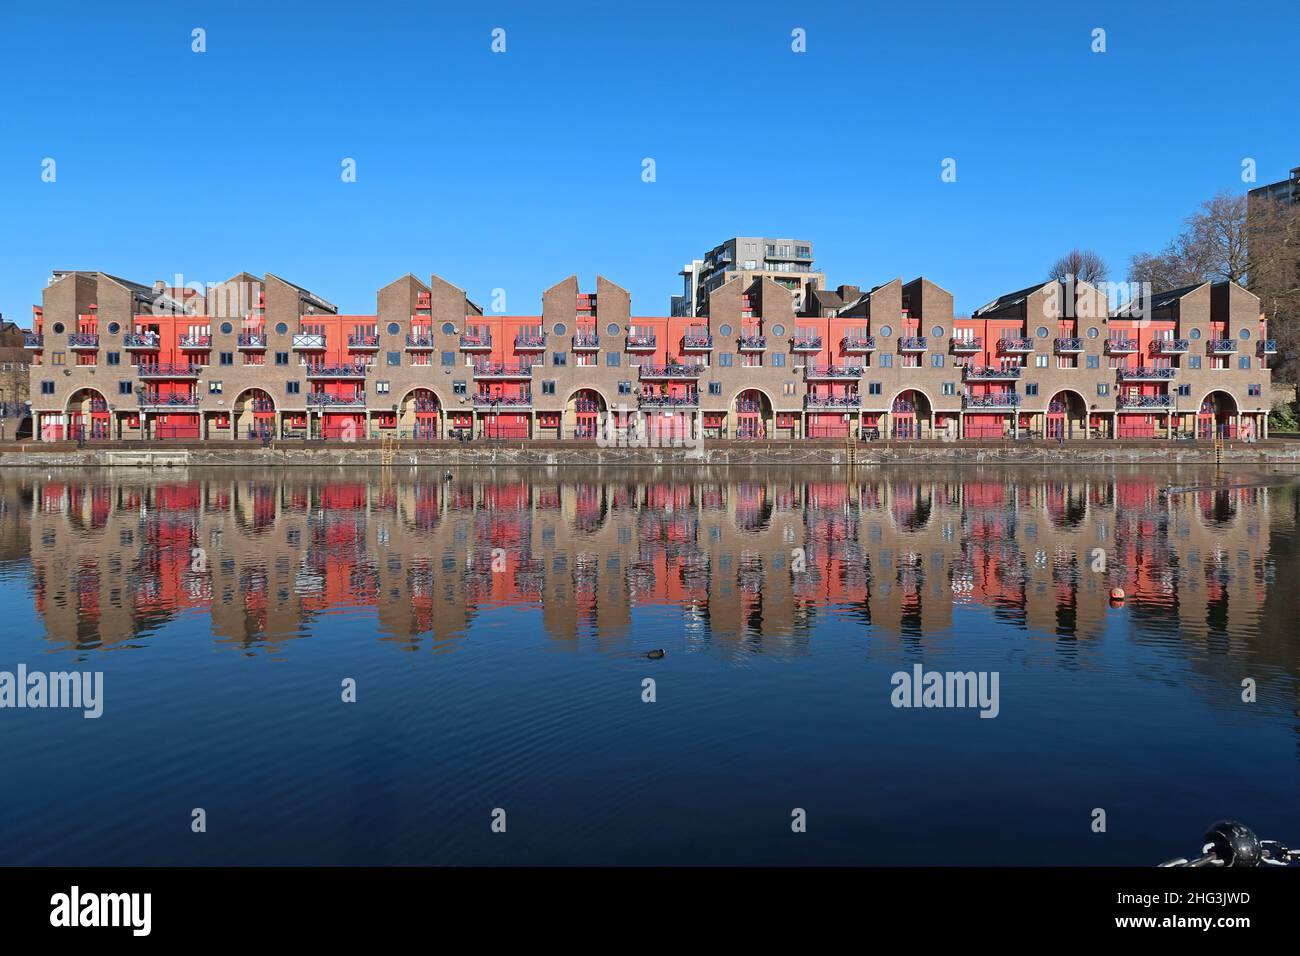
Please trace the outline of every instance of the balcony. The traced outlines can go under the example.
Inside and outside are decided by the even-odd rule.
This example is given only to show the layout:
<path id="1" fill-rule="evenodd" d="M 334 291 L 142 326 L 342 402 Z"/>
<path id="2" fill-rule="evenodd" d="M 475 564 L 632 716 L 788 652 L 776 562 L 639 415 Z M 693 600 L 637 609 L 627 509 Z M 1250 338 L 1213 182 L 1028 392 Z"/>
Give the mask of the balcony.
<path id="1" fill-rule="evenodd" d="M 1139 349 L 1139 345 L 1137 339 L 1123 338 L 1108 338 L 1106 345 L 1106 353 L 1110 355 L 1124 355 L 1137 353 Z"/>
<path id="2" fill-rule="evenodd" d="M 1210 355 L 1228 355 L 1237 353 L 1237 343 L 1231 339 L 1210 339 L 1207 343 L 1207 350 Z"/>
<path id="3" fill-rule="evenodd" d="M 205 366 L 187 363 L 149 363 L 135 366 L 136 375 L 141 379 L 194 378 L 198 378 Z"/>
<path id="4" fill-rule="evenodd" d="M 876 342 L 874 336 L 846 336 L 841 341 L 842 351 L 847 354 L 864 354 L 872 352 L 876 349 Z"/>
<path id="5" fill-rule="evenodd" d="M 413 332 L 406 335 L 405 351 L 429 351 L 433 350 L 435 346 L 434 339 L 432 332 Z"/>
<path id="6" fill-rule="evenodd" d="M 526 395 L 498 396 L 475 395 L 473 401 L 475 410 L 498 411 L 516 409 L 530 409 L 532 405 L 531 393 Z"/>
<path id="7" fill-rule="evenodd" d="M 804 396 L 804 407 L 811 409 L 859 409 L 862 405 L 862 397 L 858 395 L 816 395 L 810 394 Z"/>
<path id="8" fill-rule="evenodd" d="M 689 332 L 683 335 L 682 342 L 682 349 L 685 351 L 711 351 L 713 348 L 713 340 L 711 335 L 707 332 Z"/>
<path id="9" fill-rule="evenodd" d="M 369 366 L 353 364 L 341 364 L 337 365 L 325 364 L 308 364 L 305 369 L 305 375 L 308 380 L 333 379 L 356 380 L 365 378 Z"/>
<path id="10" fill-rule="evenodd" d="M 473 352 L 476 351 L 490 351 L 492 348 L 492 338 L 490 333 L 486 332 L 479 332 L 475 333 L 462 334 L 460 337 L 460 350 L 465 351 Z"/>
<path id="11" fill-rule="evenodd" d="M 699 407 L 699 397 L 697 392 L 687 395 L 664 395 L 642 394 L 638 396 L 638 403 L 640 408 L 679 408 L 694 409 Z"/>
<path id="12" fill-rule="evenodd" d="M 338 395 L 322 393 L 307 393 L 306 398 L 306 404 L 308 408 L 364 408 L 366 403 L 365 392 L 349 395 Z"/>
<path id="13" fill-rule="evenodd" d="M 1117 400 L 1118 408 L 1126 410 L 1133 409 L 1173 409 L 1175 402 L 1174 396 L 1166 395 L 1120 395 Z"/>
<path id="14" fill-rule="evenodd" d="M 238 334 L 237 339 L 237 348 L 241 350 L 265 350 L 267 346 L 267 337 L 265 331 L 245 331 Z"/>
<path id="15" fill-rule="evenodd" d="M 964 354 L 974 353 L 982 351 L 983 346 L 982 337 L 976 336 L 968 338 L 957 338 L 955 337 L 950 340 L 950 348 L 953 353 Z"/>
<path id="16" fill-rule="evenodd" d="M 626 345 L 627 351 L 651 351 L 655 350 L 657 342 L 657 336 L 653 333 L 648 333 L 636 332 L 627 334 Z"/>
<path id="17" fill-rule="evenodd" d="M 380 343 L 378 334 L 366 333 L 354 333 L 348 334 L 347 346 L 349 350 L 358 351 L 376 351 L 380 348 Z"/>
<path id="18" fill-rule="evenodd" d="M 1054 350 L 1056 354 L 1076 354 L 1081 353 L 1085 350 L 1084 339 L 1080 337 L 1058 337 L 1054 339 Z"/>
<path id="19" fill-rule="evenodd" d="M 30 349 L 43 349 L 44 335 L 39 333 L 24 333 L 24 347 Z"/>
<path id="20" fill-rule="evenodd" d="M 599 351 L 599 334 L 593 330 L 588 331 L 576 331 L 572 337 L 572 347 L 573 351 L 582 352 Z"/>
<path id="21" fill-rule="evenodd" d="M 1177 370 L 1172 367 L 1138 366 L 1117 368 L 1117 378 L 1122 381 L 1168 381 L 1174 378 Z"/>
<path id="22" fill-rule="evenodd" d="M 1260 356 L 1274 355 L 1278 352 L 1276 339 L 1265 339 L 1258 342 L 1257 351 Z"/>
<path id="23" fill-rule="evenodd" d="M 326 336 L 322 333 L 295 333 L 292 338 L 292 349 L 300 351 L 323 351 L 326 347 Z"/>
<path id="24" fill-rule="evenodd" d="M 478 363 L 473 366 L 472 376 L 477 380 L 492 380 L 531 379 L 533 366 L 525 364 Z"/>
<path id="25" fill-rule="evenodd" d="M 1034 352 L 1034 343 L 1032 339 L 1027 337 L 1004 337 L 999 339 L 997 348 L 999 353 L 1010 355 L 1028 354 Z"/>
<path id="26" fill-rule="evenodd" d="M 900 338 L 898 345 L 900 353 L 917 353 L 927 351 L 927 339 L 923 336 L 905 336 Z"/>
<path id="27" fill-rule="evenodd" d="M 964 366 L 964 378 L 969 381 L 995 381 L 1020 380 L 1023 370 L 1020 366 L 1008 365 L 974 366 Z"/>
<path id="28" fill-rule="evenodd" d="M 539 352 L 545 350 L 547 340 L 545 332 L 537 330 L 521 331 L 516 334 L 514 341 L 515 350 L 525 352 Z"/>
<path id="29" fill-rule="evenodd" d="M 143 409 L 165 409 L 198 410 L 198 393 L 191 393 L 187 395 L 167 395 L 146 392 L 138 395 L 139 406 Z"/>
<path id="30" fill-rule="evenodd" d="M 672 363 L 665 365 L 639 365 L 639 373 L 642 380 L 692 379 L 699 378 L 705 367 L 699 364 Z"/>
<path id="31" fill-rule="evenodd" d="M 154 351 L 160 349 L 160 339 L 157 333 L 146 332 L 144 333 L 127 333 L 123 339 L 123 347 L 130 351 Z"/>
<path id="32" fill-rule="evenodd" d="M 805 368 L 805 380 L 855 380 L 861 377 L 864 370 L 862 365 L 810 365 Z"/>
<path id="33" fill-rule="evenodd" d="M 737 338 L 739 352 L 760 352 L 766 350 L 767 346 L 765 335 L 751 334 L 742 334 Z"/>
<path id="34" fill-rule="evenodd" d="M 178 337 L 178 345 L 181 350 L 206 350 L 211 348 L 212 339 L 211 335 L 205 334 L 184 334 Z"/>
<path id="35" fill-rule="evenodd" d="M 70 333 L 68 337 L 68 347 L 73 350 L 96 350 L 99 346 L 99 337 L 97 333 Z"/>
<path id="36" fill-rule="evenodd" d="M 974 395 L 966 394 L 963 398 L 963 407 L 969 409 L 1014 409 L 1020 406 L 1022 398 L 1019 394 L 1010 392 L 982 395 Z"/>
<path id="37" fill-rule="evenodd" d="M 1157 356 L 1165 356 L 1185 354 L 1189 349 L 1189 339 L 1159 338 L 1151 342 L 1150 347 L 1151 354 Z"/>
<path id="38" fill-rule="evenodd" d="M 821 351 L 823 344 L 823 338 L 819 335 L 798 335 L 792 339 L 791 344 L 792 351 L 798 353 L 815 353 Z"/>

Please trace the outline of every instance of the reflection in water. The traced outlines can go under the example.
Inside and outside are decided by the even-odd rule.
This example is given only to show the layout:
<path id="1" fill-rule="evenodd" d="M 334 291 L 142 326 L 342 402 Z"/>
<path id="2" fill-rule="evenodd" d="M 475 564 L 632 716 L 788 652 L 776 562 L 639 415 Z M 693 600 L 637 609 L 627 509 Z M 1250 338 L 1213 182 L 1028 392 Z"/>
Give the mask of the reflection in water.
<path id="1" fill-rule="evenodd" d="M 1252 716 L 1282 732 L 1294 791 L 1298 657 L 1295 602 L 1297 495 L 1289 475 L 1251 475 L 1223 488 L 1211 472 L 1179 472 L 1179 491 L 1154 472 L 925 467 L 811 475 L 775 469 L 554 469 L 461 471 L 445 482 L 438 470 L 212 470 L 175 473 L 9 473 L 0 480 L 0 609 L 32 626 L 5 636 L 2 666 L 37 657 L 109 670 L 109 693 L 183 722 L 224 691 L 202 679 L 255 680 L 310 712 L 343 674 L 366 672 L 375 714 L 401 727 L 410 695 L 435 695 L 443 724 L 388 744 L 406 755 L 464 751 L 447 781 L 455 807 L 488 780 L 549 780 L 551 800 L 569 788 L 598 787 L 591 766 L 657 780 L 660 793 L 761 794 L 777 759 L 801 767 L 808 789 L 845 804 L 843 825 L 858 826 L 856 790 L 872 791 L 866 768 L 938 777 L 914 794 L 875 795 L 898 820 L 919 806 L 953 829 L 967 800 L 1017 801 L 1068 846 L 1074 834 L 1046 797 L 1016 797 L 1018 775 L 1033 765 L 1045 790 L 1088 805 L 1128 787 L 1157 821 L 1172 783 L 1149 781 L 1147 758 L 1124 751 L 1131 728 L 1227 737 L 1246 760 Z M 708 840 L 686 824 L 676 836 L 648 820 L 593 840 L 534 841 L 537 857 L 516 858 L 468 838 L 413 841 L 409 833 L 328 854 L 311 843 L 243 845 L 255 862 L 592 862 L 619 851 L 628 862 L 704 862 L 686 849 Z M 991 667 L 1022 676 L 1002 682 L 1009 699 L 993 728 L 906 719 L 865 690 L 915 661 L 958 669 Z M 721 835 L 709 862 L 983 862 L 972 822 L 968 857 L 913 859 L 903 839 L 872 856 L 852 840 L 789 851 Z M 641 679 L 646 649 L 668 648 L 660 673 L 670 691 L 647 749 L 695 776 L 659 778 L 631 759 L 630 734 L 645 711 L 616 709 L 612 687 Z M 299 765 L 263 739 L 226 768 L 294 766 L 295 782 L 331 789 L 317 763 Z M 77 845 L 102 851 L 80 863 L 176 859 L 138 832 L 143 858 L 102 833 Z M 405 684 L 391 650 L 440 652 L 424 686 Z M 1135 862 L 1116 842 L 1093 843 L 1045 860 Z M 367 769 L 361 802 L 430 770 Z M 232 728 L 285 721 L 269 704 L 247 704 L 250 712 L 209 718 Z M 932 762 L 937 751 L 954 767 L 978 754 L 987 764 L 958 788 Z M 34 780 L 43 779 L 37 736 L 10 730 Z M 280 665 L 269 671 L 226 670 L 213 648 Z M 650 813 L 635 793 L 615 786 L 604 812 Z M 130 674 L 166 681 L 184 672 L 187 691 L 163 694 Z M 170 772 L 200 780 L 234 756 L 224 751 L 207 764 Z M 1237 807 L 1190 805 L 1193 829 Z M 1238 705 L 1242 678 L 1257 680 L 1259 701 L 1247 712 Z M 558 665 L 530 655 L 532 647 L 580 653 Z M 46 846 L 27 846 L 27 859 L 69 861 Z M 117 783 L 124 806 L 139 797 L 137 781 Z M 1177 763 L 1179 746 L 1163 735 L 1154 746 Z M 734 774 L 734 793 L 712 776 L 725 766 Z M 1118 609 L 1106 600 L 1113 586 L 1128 594 Z M 1080 766 L 1046 770 L 1045 758 Z"/>

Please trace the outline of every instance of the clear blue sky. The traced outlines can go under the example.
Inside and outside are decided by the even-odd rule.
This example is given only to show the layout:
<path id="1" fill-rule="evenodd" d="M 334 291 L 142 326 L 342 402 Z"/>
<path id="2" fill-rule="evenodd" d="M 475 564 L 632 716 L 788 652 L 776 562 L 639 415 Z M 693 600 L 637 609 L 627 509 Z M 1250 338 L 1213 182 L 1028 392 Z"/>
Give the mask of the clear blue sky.
<path id="1" fill-rule="evenodd" d="M 590 291 L 598 271 L 632 290 L 634 314 L 665 314 L 682 263 L 733 234 L 809 238 L 829 282 L 870 285 L 923 273 L 955 293 L 959 312 L 1042 277 L 1054 256 L 1077 244 L 1099 250 L 1121 279 L 1130 254 L 1162 246 L 1200 201 L 1221 190 L 1242 191 L 1241 160 L 1255 158 L 1261 183 L 1282 179 L 1300 159 L 1294 3 L 1262 2 L 1231 8 L 1208 3 L 975 4 L 737 4 L 547 4 L 222 2 L 198 3 L 9 3 L 0 15 L 0 309 L 24 326 L 51 268 L 97 269 L 148 282 L 156 278 L 219 281 L 240 270 L 270 271 L 311 288 L 349 312 L 373 312 L 375 289 L 406 272 L 440 274 L 486 305 L 494 288 L 505 288 L 509 313 L 536 313 L 542 289 L 574 272 Z M 791 29 L 807 30 L 807 53 L 791 52 Z M 507 53 L 489 51 L 494 27 L 506 29 Z M 957 182 L 940 182 L 941 161 L 957 159 Z M 207 31 L 207 53 L 190 52 L 194 27 Z M 357 183 L 339 178 L 345 156 L 357 160 Z M 1106 29 L 1107 53 L 1090 52 L 1096 27 Z M 40 181 L 45 157 L 57 161 L 57 182 Z M 656 161 L 657 182 L 641 181 L 644 157 Z"/>

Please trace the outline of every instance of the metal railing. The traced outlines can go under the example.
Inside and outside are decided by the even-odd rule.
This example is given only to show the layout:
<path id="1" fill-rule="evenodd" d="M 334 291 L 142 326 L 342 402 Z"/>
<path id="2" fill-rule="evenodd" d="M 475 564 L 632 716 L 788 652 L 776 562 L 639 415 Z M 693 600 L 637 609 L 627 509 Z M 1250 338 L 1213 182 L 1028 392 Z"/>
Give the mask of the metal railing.
<path id="1" fill-rule="evenodd" d="M 354 395 L 336 395 L 324 393 L 307 393 L 306 398 L 306 406 L 311 407 L 364 407 L 366 403 L 365 393 L 358 393 Z"/>
<path id="2" fill-rule="evenodd" d="M 1027 337 L 1018 337 L 1010 336 L 1000 338 L 998 342 L 998 351 L 1004 353 L 1015 353 L 1030 352 L 1034 350 L 1034 343 L 1032 339 Z"/>
<path id="3" fill-rule="evenodd" d="M 347 379 L 364 378 L 368 371 L 369 366 L 354 364 L 308 364 L 305 369 L 305 374 L 308 379 L 319 378 L 330 378 Z"/>
<path id="4" fill-rule="evenodd" d="M 1120 409 L 1160 409 L 1173 408 L 1175 403 L 1174 396 L 1164 395 L 1138 395 L 1130 396 L 1122 395 L 1117 399 L 1117 404 Z"/>
<path id="5" fill-rule="evenodd" d="M 965 379 L 973 380 L 1019 379 L 1023 371 L 1021 367 L 1008 365 L 980 366 L 969 365 L 963 367 Z"/>
<path id="6" fill-rule="evenodd" d="M 203 370 L 204 366 L 194 364 L 168 363 L 149 363 L 135 366 L 136 374 L 141 378 L 174 377 L 198 377 Z"/>
<path id="7" fill-rule="evenodd" d="M 68 346 L 71 348 L 98 348 L 99 342 L 99 335 L 96 333 L 87 333 L 75 332 L 68 335 Z"/>
<path id="8" fill-rule="evenodd" d="M 475 363 L 472 368 L 472 373 L 475 378 L 520 378 L 531 377 L 534 366 L 526 364 L 518 364 L 492 363 Z"/>
<path id="9" fill-rule="evenodd" d="M 267 336 L 265 332 L 249 331 L 238 333 L 237 340 L 237 347 L 242 348 L 247 348 L 264 349 L 267 345 Z"/>
<path id="10" fill-rule="evenodd" d="M 157 349 L 161 346 L 159 337 L 156 333 L 148 332 L 146 333 L 129 333 L 124 335 L 123 342 L 124 348 L 131 349 L 139 348 L 142 349 Z"/>
<path id="11" fill-rule="evenodd" d="M 900 351 L 923 351 L 927 350 L 927 339 L 923 336 L 905 336 L 899 338 L 899 347 Z"/>
<path id="12" fill-rule="evenodd" d="M 1121 367 L 1116 370 L 1119 378 L 1128 380 L 1151 381 L 1171 380 L 1175 377 L 1177 369 L 1171 367 L 1134 366 L 1130 367 Z"/>
<path id="13" fill-rule="evenodd" d="M 1237 350 L 1237 343 L 1231 339 L 1210 339 L 1207 343 L 1207 348 L 1210 353 L 1221 354 L 1235 353 Z"/>
<path id="14" fill-rule="evenodd" d="M 859 365 L 810 365 L 805 368 L 805 379 L 855 379 L 861 377 L 864 371 L 864 367 Z"/>
<path id="15" fill-rule="evenodd" d="M 1054 339 L 1054 348 L 1057 353 L 1072 353 L 1084 351 L 1084 341 L 1082 337 L 1058 337 Z"/>
<path id="16" fill-rule="evenodd" d="M 211 335 L 205 334 L 184 334 L 178 337 L 178 344 L 181 349 L 206 349 L 211 347 L 212 339 Z"/>
<path id="17" fill-rule="evenodd" d="M 987 395 L 963 395 L 963 406 L 967 408 L 981 408 L 998 409 L 1015 408 L 1020 406 L 1022 398 L 1018 393 L 1002 393 Z"/>
<path id="18" fill-rule="evenodd" d="M 680 378 L 696 378 L 703 374 L 704 366 L 698 364 L 671 363 L 664 365 L 639 365 L 639 374 L 641 379 L 661 378 L 665 379 Z"/>
<path id="19" fill-rule="evenodd" d="M 805 408 L 860 408 L 862 404 L 862 397 L 858 395 L 805 395 L 804 400 Z"/>

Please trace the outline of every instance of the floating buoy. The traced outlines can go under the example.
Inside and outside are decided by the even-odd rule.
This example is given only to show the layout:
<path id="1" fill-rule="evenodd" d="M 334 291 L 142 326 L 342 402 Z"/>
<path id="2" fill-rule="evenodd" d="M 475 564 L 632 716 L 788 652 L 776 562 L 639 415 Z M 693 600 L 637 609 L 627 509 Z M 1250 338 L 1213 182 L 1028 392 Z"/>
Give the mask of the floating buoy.
<path id="1" fill-rule="evenodd" d="M 647 653 L 647 658 L 654 660 L 663 659 L 666 655 L 666 651 L 662 649 L 656 649 Z"/>
<path id="2" fill-rule="evenodd" d="M 1127 595 L 1122 587 L 1115 587 L 1110 590 L 1110 599 L 1112 603 L 1117 605 L 1123 603 Z"/>

